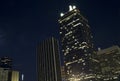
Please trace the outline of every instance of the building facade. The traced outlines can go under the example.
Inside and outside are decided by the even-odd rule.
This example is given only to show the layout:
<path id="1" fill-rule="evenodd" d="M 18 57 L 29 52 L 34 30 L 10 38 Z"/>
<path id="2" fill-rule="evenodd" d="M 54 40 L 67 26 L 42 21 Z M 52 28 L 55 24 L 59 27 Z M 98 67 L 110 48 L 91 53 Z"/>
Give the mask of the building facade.
<path id="1" fill-rule="evenodd" d="M 65 81 L 66 76 L 65 71 L 65 67 L 63 66 L 61 66 L 61 73 L 62 81 Z"/>
<path id="2" fill-rule="evenodd" d="M 5 68 L 0 68 L 0 81 L 10 81 L 10 77 L 8 76 L 10 73 L 10 71 L 8 70 L 3 69 Z"/>
<path id="3" fill-rule="evenodd" d="M 37 50 L 37 67 L 38 77 L 38 81 L 61 81 L 61 76 L 60 63 L 59 52 L 58 41 L 52 37 L 53 38 L 50 38 L 46 40 L 45 40 L 38 45 Z"/>
<path id="4" fill-rule="evenodd" d="M 120 79 L 120 47 L 118 46 L 114 46 L 101 50 L 98 51 L 95 59 L 98 60 L 96 62 L 97 66 L 94 67 L 96 72 L 95 72 L 99 78 L 103 81 L 119 81 Z"/>
<path id="5" fill-rule="evenodd" d="M 11 73 L 11 81 L 19 81 L 19 76 L 20 76 L 18 71 L 14 71 L 14 69 Z"/>
<path id="6" fill-rule="evenodd" d="M 68 80 L 72 81 L 76 79 L 80 80 L 80 76 L 81 77 L 85 75 L 91 71 L 90 66 L 89 60 L 91 57 L 92 51 L 93 53 L 93 48 L 92 37 L 90 29 L 90 26 L 88 24 L 88 20 L 83 17 L 79 10 L 79 9 L 76 8 L 76 6 L 71 6 L 70 4 L 69 9 L 69 11 L 65 13 L 62 13 L 60 14 L 61 16 L 58 21 L 60 25 L 60 36 L 62 48 L 62 52 L 64 55 L 64 59 L 65 69 L 67 77 L 67 81 Z"/>
<path id="7" fill-rule="evenodd" d="M 9 69 L 4 68 L 0 68 L 0 81 L 19 81 L 19 72 L 18 71 L 14 71 Z"/>

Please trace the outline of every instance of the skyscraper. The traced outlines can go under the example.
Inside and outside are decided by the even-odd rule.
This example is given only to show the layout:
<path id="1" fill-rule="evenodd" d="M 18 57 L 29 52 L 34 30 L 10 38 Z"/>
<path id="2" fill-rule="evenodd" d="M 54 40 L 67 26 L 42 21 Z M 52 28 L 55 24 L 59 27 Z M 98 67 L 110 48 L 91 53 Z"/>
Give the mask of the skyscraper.
<path id="1" fill-rule="evenodd" d="M 71 6 L 70 4 L 69 9 L 69 11 L 65 13 L 61 13 L 60 16 L 61 16 L 58 21 L 60 25 L 60 35 L 62 48 L 62 52 L 64 55 L 64 61 L 66 74 L 69 76 L 67 76 L 68 80 L 78 79 L 79 81 L 80 77 L 81 77 L 87 73 L 91 72 L 90 71 L 89 62 L 89 60 L 93 51 L 92 34 L 91 36 L 90 26 L 88 24 L 88 20 L 83 17 L 80 12 L 79 9 L 76 8 L 76 6 Z"/>
<path id="2" fill-rule="evenodd" d="M 61 74 L 60 65 L 59 52 L 58 41 L 52 37 L 53 38 L 50 38 L 46 40 L 45 40 L 38 45 L 37 50 L 37 63 L 38 81 L 61 81 Z"/>

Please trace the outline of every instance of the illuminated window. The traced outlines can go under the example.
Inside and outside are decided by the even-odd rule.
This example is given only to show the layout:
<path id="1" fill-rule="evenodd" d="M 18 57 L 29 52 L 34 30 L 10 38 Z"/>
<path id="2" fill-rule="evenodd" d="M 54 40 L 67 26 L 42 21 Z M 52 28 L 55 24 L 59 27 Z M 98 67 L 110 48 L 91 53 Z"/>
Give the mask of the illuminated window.
<path id="1" fill-rule="evenodd" d="M 60 29 L 63 29 L 63 27 L 60 27 Z"/>
<path id="2" fill-rule="evenodd" d="M 72 70 L 70 70 L 70 73 L 72 73 Z"/>
<path id="3" fill-rule="evenodd" d="M 86 65 L 84 62 L 83 65 Z"/>
<path id="4" fill-rule="evenodd" d="M 81 24 L 82 23 L 78 23 L 73 26 L 74 27 L 75 27 Z"/>
<path id="5" fill-rule="evenodd" d="M 77 45 L 77 43 L 74 44 Z"/>
<path id="6" fill-rule="evenodd" d="M 81 61 L 84 62 L 84 60 Z"/>
<path id="7" fill-rule="evenodd" d="M 62 32 L 59 33 L 62 34 Z"/>
<path id="8" fill-rule="evenodd" d="M 68 69 L 70 69 L 70 66 L 68 66 Z"/>
<path id="9" fill-rule="evenodd" d="M 75 57 L 72 58 L 75 59 Z"/>
<path id="10" fill-rule="evenodd" d="M 61 17 L 65 15 L 63 14 L 62 12 L 60 15 Z"/>
<path id="11" fill-rule="evenodd" d="M 87 50 L 84 50 L 84 52 L 87 52 Z"/>
<path id="12" fill-rule="evenodd" d="M 77 41 L 77 39 L 74 40 Z"/>
<path id="13" fill-rule="evenodd" d="M 69 70 L 67 70 L 67 74 L 69 74 Z"/>
<path id="14" fill-rule="evenodd" d="M 86 53 L 85 56 L 88 56 Z"/>
<path id="15" fill-rule="evenodd" d="M 74 48 L 74 46 L 71 47 Z"/>
<path id="16" fill-rule="evenodd" d="M 72 36 L 73 39 L 76 37 Z"/>

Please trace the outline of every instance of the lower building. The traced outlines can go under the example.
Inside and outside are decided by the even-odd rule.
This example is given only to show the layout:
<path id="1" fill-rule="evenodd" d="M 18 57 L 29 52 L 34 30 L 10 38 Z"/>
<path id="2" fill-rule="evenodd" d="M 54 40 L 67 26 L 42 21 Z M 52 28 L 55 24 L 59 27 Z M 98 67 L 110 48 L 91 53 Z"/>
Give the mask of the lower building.
<path id="1" fill-rule="evenodd" d="M 19 81 L 19 72 L 17 71 L 15 71 L 3 68 L 0 68 L 0 81 Z"/>
<path id="2" fill-rule="evenodd" d="M 5 70 L 4 68 L 0 68 L 0 81 L 9 81 L 10 80 L 8 74 L 9 76 L 10 71 L 9 73 L 9 70 Z"/>
<path id="3" fill-rule="evenodd" d="M 11 81 L 19 81 L 19 72 L 17 71 L 12 71 L 11 74 Z"/>
<path id="4" fill-rule="evenodd" d="M 98 80 L 96 81 L 119 81 L 120 69 L 120 47 L 118 46 L 114 46 L 101 50 L 98 51 L 94 59 L 93 58 L 94 64 L 94 71 L 96 72 L 94 72 L 96 76 L 96 77 Z"/>

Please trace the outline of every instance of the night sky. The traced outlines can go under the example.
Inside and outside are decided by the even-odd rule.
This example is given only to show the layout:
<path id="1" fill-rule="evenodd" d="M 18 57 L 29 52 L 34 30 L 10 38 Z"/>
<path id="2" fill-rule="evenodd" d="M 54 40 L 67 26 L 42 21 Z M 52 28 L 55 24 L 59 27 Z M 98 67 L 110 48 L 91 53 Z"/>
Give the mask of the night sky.
<path id="1" fill-rule="evenodd" d="M 93 39 L 95 47 L 107 48 L 113 45 L 120 45 L 120 4 L 119 0 L 58 0 L 9 0 L 0 0 L 0 57 L 7 56 L 13 58 L 13 62 L 14 68 L 18 70 L 25 75 L 25 80 L 23 81 L 36 81 L 36 45 L 41 41 L 52 36 L 57 37 L 55 38 L 59 39 L 59 25 L 57 21 L 61 12 L 65 12 L 68 11 L 68 7 L 70 4 L 75 5 L 79 8 L 81 12 L 89 21 L 92 33 L 94 38 Z"/>

